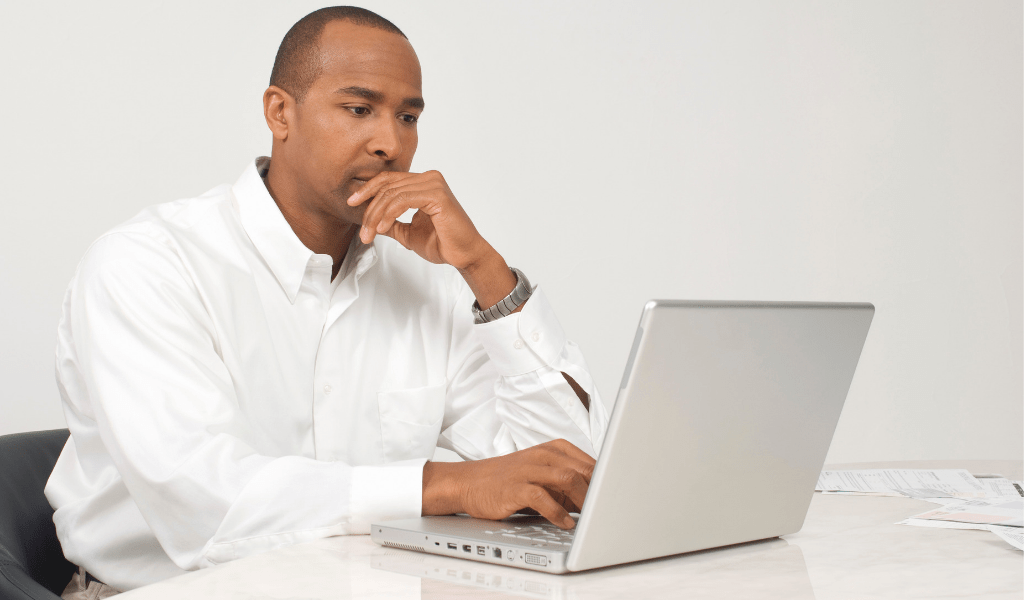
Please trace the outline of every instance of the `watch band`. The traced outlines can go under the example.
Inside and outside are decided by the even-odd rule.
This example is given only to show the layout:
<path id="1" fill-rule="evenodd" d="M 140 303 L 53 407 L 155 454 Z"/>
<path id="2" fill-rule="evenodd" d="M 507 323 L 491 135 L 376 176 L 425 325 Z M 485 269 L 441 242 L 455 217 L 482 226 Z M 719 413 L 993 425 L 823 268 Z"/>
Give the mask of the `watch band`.
<path id="1" fill-rule="evenodd" d="M 472 308 L 475 324 L 490 322 L 511 314 L 533 294 L 533 288 L 525 275 L 518 268 L 510 268 L 517 278 L 517 283 L 513 290 L 504 298 L 494 305 L 486 309 L 480 309 L 478 302 L 474 301 Z"/>

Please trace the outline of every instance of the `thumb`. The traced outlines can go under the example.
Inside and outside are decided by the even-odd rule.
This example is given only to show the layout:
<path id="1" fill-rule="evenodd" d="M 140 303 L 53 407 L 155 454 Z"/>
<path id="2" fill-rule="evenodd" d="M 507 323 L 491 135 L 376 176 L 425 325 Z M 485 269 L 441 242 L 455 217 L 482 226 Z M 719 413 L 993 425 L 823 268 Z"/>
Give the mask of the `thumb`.
<path id="1" fill-rule="evenodd" d="M 395 221 L 390 229 L 383 234 L 394 239 L 404 247 L 411 250 L 410 243 L 410 224 L 398 221 Z"/>

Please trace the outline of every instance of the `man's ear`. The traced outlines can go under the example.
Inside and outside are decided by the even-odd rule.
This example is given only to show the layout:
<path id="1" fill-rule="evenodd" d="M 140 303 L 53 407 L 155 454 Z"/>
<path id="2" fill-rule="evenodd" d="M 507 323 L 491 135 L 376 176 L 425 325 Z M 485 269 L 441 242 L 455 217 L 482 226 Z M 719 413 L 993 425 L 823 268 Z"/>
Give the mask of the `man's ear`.
<path id="1" fill-rule="evenodd" d="M 283 141 L 287 139 L 290 120 L 294 112 L 295 101 L 288 93 L 281 88 L 271 85 L 265 92 L 263 97 L 264 113 L 267 124 L 275 139 Z"/>

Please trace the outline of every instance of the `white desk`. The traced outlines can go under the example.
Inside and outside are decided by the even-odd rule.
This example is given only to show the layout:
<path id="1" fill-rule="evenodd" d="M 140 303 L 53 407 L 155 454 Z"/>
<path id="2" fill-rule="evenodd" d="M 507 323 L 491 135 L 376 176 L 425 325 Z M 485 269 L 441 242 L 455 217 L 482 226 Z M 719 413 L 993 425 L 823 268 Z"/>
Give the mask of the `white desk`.
<path id="1" fill-rule="evenodd" d="M 367 536 L 336 537 L 281 549 L 192 573 L 130 592 L 124 600 L 230 598 L 393 598 L 404 599 L 477 598 L 497 600 L 503 598 L 599 599 L 608 598 L 750 598 L 806 600 L 869 598 L 1002 598 L 1020 600 L 1024 595 L 1024 559 L 1022 553 L 987 531 L 935 529 L 894 525 L 896 521 L 932 508 L 933 504 L 905 498 L 826 496 L 815 494 L 803 530 L 785 538 L 570 575 L 558 576 L 394 549 L 384 549 L 372 543 Z M 1020 480 L 1024 464 L 1020 461 L 929 461 L 836 465 L 829 468 L 967 468 L 973 472 L 998 473 Z"/>

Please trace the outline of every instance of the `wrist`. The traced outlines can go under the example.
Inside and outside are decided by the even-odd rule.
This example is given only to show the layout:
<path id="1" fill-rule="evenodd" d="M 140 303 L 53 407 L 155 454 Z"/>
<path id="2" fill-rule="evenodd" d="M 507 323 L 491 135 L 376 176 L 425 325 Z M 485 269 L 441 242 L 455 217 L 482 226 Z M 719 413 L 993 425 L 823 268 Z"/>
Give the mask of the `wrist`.
<path id="1" fill-rule="evenodd" d="M 424 464 L 423 475 L 422 506 L 422 516 L 435 515 L 446 515 L 464 512 L 462 499 L 463 495 L 460 484 L 459 467 L 466 466 L 459 463 L 431 462 L 429 461 Z"/>
<path id="2" fill-rule="evenodd" d="M 474 253 L 476 258 L 471 262 L 459 267 L 458 270 L 463 277 L 468 279 L 473 278 L 478 279 L 482 276 L 491 271 L 505 265 L 504 259 L 496 250 L 485 241 L 482 241 L 483 247 L 479 252 Z"/>
<path id="3" fill-rule="evenodd" d="M 479 260 L 464 268 L 458 269 L 473 293 L 481 309 L 485 309 L 495 304 L 507 296 L 515 287 L 517 282 L 516 278 L 501 255 L 491 248 L 489 252 Z"/>

